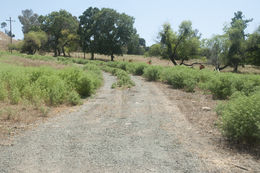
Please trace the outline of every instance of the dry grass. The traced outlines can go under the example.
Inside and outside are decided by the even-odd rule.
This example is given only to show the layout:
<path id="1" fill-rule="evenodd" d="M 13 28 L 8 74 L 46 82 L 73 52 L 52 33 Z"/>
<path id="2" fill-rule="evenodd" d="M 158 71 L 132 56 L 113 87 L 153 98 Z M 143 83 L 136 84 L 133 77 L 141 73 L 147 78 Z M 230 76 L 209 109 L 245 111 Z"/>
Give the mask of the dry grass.
<path id="1" fill-rule="evenodd" d="M 10 37 L 8 36 L 4 33 L 0 31 L 0 50 L 6 50 L 4 51 L 8 50 L 8 44 L 10 44 Z M 17 43 L 17 40 L 13 39 L 13 42 L 14 44 Z"/>
<path id="2" fill-rule="evenodd" d="M 162 59 L 158 58 L 160 57 L 145 57 L 141 55 L 125 55 L 121 56 L 115 56 L 115 61 L 137 62 L 143 62 L 148 63 L 151 59 L 152 65 L 170 66 L 174 66 L 172 62 L 170 60 Z M 245 65 L 245 67 L 239 67 L 239 73 L 246 74 L 260 74 L 260 67 L 255 66 L 251 65 Z M 214 70 L 214 66 L 208 64 L 204 61 L 199 59 L 192 59 L 194 60 L 185 61 L 186 64 L 191 64 L 195 62 L 197 62 L 205 64 L 205 68 L 209 69 L 213 71 Z M 95 59 L 99 60 L 110 61 L 112 57 L 103 55 L 95 54 Z M 84 54 L 79 52 L 73 52 L 75 53 L 71 53 L 71 56 L 75 58 L 83 58 L 84 56 Z M 232 72 L 233 70 L 233 68 L 229 67 L 225 69 L 224 68 L 223 72 Z M 90 59 L 91 55 L 90 54 L 86 54 L 86 59 Z M 199 66 L 201 65 L 196 65 L 193 67 L 199 69 Z M 176 62 L 180 63 L 179 61 Z"/>
<path id="3" fill-rule="evenodd" d="M 26 58 L 24 58 L 16 56 L 7 56 L 7 57 L 0 59 L 0 62 L 21 66 L 28 67 L 35 67 L 46 66 L 51 67 L 57 69 L 61 69 L 67 66 L 64 65 L 53 61 L 34 60 Z"/>
<path id="4" fill-rule="evenodd" d="M 256 146 L 252 147 L 247 145 L 229 142 L 225 137 L 221 135 L 218 125 L 219 118 L 215 110 L 216 106 L 220 101 L 212 99 L 212 95 L 204 93 L 204 92 L 198 89 L 193 93 L 188 93 L 181 90 L 173 89 L 169 86 L 162 83 L 156 82 L 157 86 L 167 95 L 169 99 L 177 103 L 180 110 L 185 116 L 185 117 L 200 135 L 208 139 L 209 144 L 216 147 L 216 150 L 226 154 L 227 153 L 231 155 L 238 155 L 238 160 L 242 159 L 246 156 L 259 160 L 260 158 L 260 146 Z M 212 110 L 203 110 L 202 107 L 208 107 Z"/>
<path id="5" fill-rule="evenodd" d="M 64 112 L 73 112 L 77 110 L 79 106 L 71 107 L 66 105 L 62 105 L 58 107 L 48 107 L 44 105 L 39 105 L 36 107 L 32 105 L 28 104 L 11 105 L 11 104 L 0 102 L 0 139 L 3 143 L 0 142 L 0 145 L 5 145 L 9 138 L 16 135 L 23 131 L 31 128 L 32 127 L 36 126 L 52 117 L 62 114 Z"/>
<path id="6" fill-rule="evenodd" d="M 51 117 L 56 115 L 64 110 L 68 111 L 72 109 L 71 107 L 66 105 L 62 105 L 58 107 L 48 107 L 44 105 L 34 105 L 28 104 L 23 102 L 17 105 L 13 105 L 9 103 L 5 102 L 0 102 L 0 141 L 9 137 L 13 136 L 18 133 L 31 127 L 37 122 L 41 121 L 45 121 L 49 117 Z M 66 67 L 65 65 L 57 63 L 53 61 L 48 61 L 36 60 L 28 59 L 16 56 L 7 56 L 0 59 L 0 62 L 21 66 L 28 67 L 35 67 L 46 66 L 54 68 L 59 69 Z"/>

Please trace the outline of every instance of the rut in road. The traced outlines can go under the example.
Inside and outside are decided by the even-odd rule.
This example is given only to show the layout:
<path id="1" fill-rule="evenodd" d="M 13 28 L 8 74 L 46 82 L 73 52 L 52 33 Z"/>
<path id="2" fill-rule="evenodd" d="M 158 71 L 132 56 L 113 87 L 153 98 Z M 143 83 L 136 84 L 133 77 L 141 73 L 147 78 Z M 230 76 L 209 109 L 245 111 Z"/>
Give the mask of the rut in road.
<path id="1" fill-rule="evenodd" d="M 15 140 L 13 146 L 0 146 L 0 172 L 104 172 L 207 172 L 209 169 L 206 164 L 182 146 L 179 137 L 181 130 L 173 121 L 173 117 L 181 114 L 176 105 L 169 101 L 165 95 L 152 83 L 146 82 L 139 77 L 132 77 L 136 84 L 133 88 L 124 90 L 116 89 L 111 89 L 111 85 L 115 81 L 114 77 L 104 73 L 105 84 L 98 92 L 95 97 L 91 99 L 76 112 L 66 114 L 50 119 L 33 130 L 26 132 Z M 175 129 L 179 129 L 178 136 Z"/>

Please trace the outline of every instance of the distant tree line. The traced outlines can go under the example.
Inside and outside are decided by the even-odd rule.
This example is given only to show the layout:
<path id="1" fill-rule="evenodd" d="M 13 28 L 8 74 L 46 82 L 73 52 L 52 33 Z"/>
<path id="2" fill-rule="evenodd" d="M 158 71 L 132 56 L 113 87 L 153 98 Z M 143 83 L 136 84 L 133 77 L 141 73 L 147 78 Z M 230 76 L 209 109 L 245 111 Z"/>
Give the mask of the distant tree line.
<path id="1" fill-rule="evenodd" d="M 91 59 L 94 59 L 94 54 L 102 54 L 111 56 L 111 60 L 114 60 L 114 55 L 133 54 L 144 54 L 146 46 L 145 40 L 139 37 L 135 28 L 134 27 L 134 18 L 123 13 L 119 13 L 112 9 L 107 8 L 99 9 L 90 7 L 78 18 L 65 10 L 55 11 L 45 16 L 39 15 L 28 9 L 22 11 L 22 15 L 18 17 L 22 25 L 22 30 L 24 34 L 24 40 L 16 46 L 21 52 L 32 54 L 39 52 L 43 52 L 50 51 L 54 52 L 54 56 L 70 56 L 70 53 L 74 51 L 82 51 L 91 54 Z"/>
<path id="2" fill-rule="evenodd" d="M 253 19 L 245 19 L 245 17 L 241 11 L 234 12 L 234 16 L 231 20 L 230 24 L 224 27 L 224 35 L 216 35 L 209 39 L 201 39 L 200 35 L 201 36 L 197 30 L 192 29 L 192 23 L 189 21 L 184 21 L 180 24 L 178 32 L 174 32 L 171 28 L 170 24 L 167 23 L 163 25 L 162 30 L 158 33 L 159 42 L 151 46 L 145 56 L 155 56 L 170 59 L 173 63 L 178 66 L 177 59 L 181 64 L 188 65 L 183 62 L 186 60 L 197 58 L 206 57 L 211 64 L 214 65 L 216 70 L 221 70 L 227 67 L 233 67 L 233 71 L 237 72 L 239 66 L 243 66 L 246 64 L 260 65 L 260 25 L 257 30 L 251 34 L 245 33 L 245 31 L 248 25 Z"/>
<path id="3" fill-rule="evenodd" d="M 191 21 L 183 21 L 179 26 L 178 31 L 173 31 L 169 23 L 165 23 L 158 35 L 158 42 L 148 48 L 144 39 L 139 37 L 137 31 L 134 27 L 134 18 L 124 13 L 119 13 L 113 9 L 105 8 L 100 9 L 90 7 L 83 12 L 78 18 L 65 10 L 55 11 L 45 16 L 36 14 L 31 10 L 24 10 L 19 17 L 24 35 L 24 40 L 14 47 L 25 53 L 30 54 L 53 51 L 55 56 L 70 56 L 70 52 L 80 51 L 87 53 L 91 53 L 91 59 L 94 59 L 94 54 L 102 54 L 111 56 L 112 61 L 115 55 L 131 54 L 151 56 L 159 57 L 171 60 L 174 65 L 194 65 L 185 63 L 186 60 L 206 57 L 211 64 L 214 65 L 216 70 L 221 70 L 229 66 L 234 68 L 234 72 L 238 72 L 238 67 L 247 64 L 260 65 L 260 25 L 255 32 L 250 34 L 245 31 L 248 25 L 253 19 L 246 19 L 241 11 L 236 11 L 229 24 L 224 27 L 224 34 L 220 35 L 216 35 L 208 39 L 201 39 L 201 35 L 197 29 L 193 29 Z M 0 26 L 4 29 L 7 25 L 4 21 Z"/>

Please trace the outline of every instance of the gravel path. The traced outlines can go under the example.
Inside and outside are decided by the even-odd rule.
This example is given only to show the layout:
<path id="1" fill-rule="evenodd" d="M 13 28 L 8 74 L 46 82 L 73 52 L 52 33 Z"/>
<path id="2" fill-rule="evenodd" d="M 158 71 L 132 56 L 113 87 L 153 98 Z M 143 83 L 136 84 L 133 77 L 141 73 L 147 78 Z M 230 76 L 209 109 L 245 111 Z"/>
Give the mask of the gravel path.
<path id="1" fill-rule="evenodd" d="M 147 82 L 139 77 L 132 77 L 137 86 L 127 90 L 111 89 L 111 85 L 116 79 L 108 74 L 104 74 L 105 82 L 104 86 L 100 89 L 95 97 L 91 99 L 76 112 L 66 114 L 50 119 L 33 130 L 27 131 L 15 140 L 13 146 L 0 146 L 0 172 L 69 172 L 139 172 L 212 172 L 210 168 L 194 154 L 188 150 L 186 146 L 180 138 L 182 134 L 182 129 L 189 129 L 189 127 L 181 127 L 185 123 L 184 119 L 175 117 L 183 117 L 175 104 L 167 98 L 163 92 L 152 83 Z"/>

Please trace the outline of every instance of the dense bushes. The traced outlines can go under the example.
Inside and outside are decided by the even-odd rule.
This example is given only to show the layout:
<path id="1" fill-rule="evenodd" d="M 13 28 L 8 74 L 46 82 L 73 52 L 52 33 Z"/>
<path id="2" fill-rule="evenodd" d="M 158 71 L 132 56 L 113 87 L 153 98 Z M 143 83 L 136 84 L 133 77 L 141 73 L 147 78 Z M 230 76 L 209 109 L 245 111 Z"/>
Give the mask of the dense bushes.
<path id="1" fill-rule="evenodd" d="M 233 140 L 245 143 L 259 143 L 260 137 L 260 77 L 257 75 L 245 75 L 229 73 L 220 73 L 207 70 L 198 70 L 181 66 L 170 67 L 152 66 L 144 63 L 110 62 L 93 61 L 76 59 L 71 59 L 76 63 L 85 64 L 83 68 L 89 72 L 85 73 L 75 68 L 68 68 L 60 71 L 47 68 L 29 68 L 25 70 L 14 68 L 10 69 L 6 66 L 0 67 L 0 100 L 8 101 L 14 104 L 24 100 L 28 100 L 32 102 L 42 101 L 46 103 L 55 105 L 67 102 L 73 104 L 77 104 L 80 96 L 87 96 L 93 93 L 97 87 L 101 85 L 101 76 L 100 67 L 105 71 L 109 72 L 116 76 L 118 80 L 112 87 L 121 86 L 125 86 L 129 87 L 134 85 L 128 73 L 136 75 L 143 75 L 148 81 L 161 81 L 167 83 L 177 89 L 183 89 L 188 92 L 192 92 L 197 88 L 211 93 L 215 99 L 225 99 L 230 100 L 218 105 L 217 112 L 220 116 L 220 127 L 224 135 Z M 69 60 L 65 59 L 59 59 L 63 62 Z"/>
<path id="2" fill-rule="evenodd" d="M 191 68 L 179 66 L 173 67 L 145 66 L 140 74 L 150 81 L 162 81 L 168 83 L 174 88 L 179 89 L 183 89 L 188 92 L 193 92 L 196 87 L 206 91 L 210 91 L 215 99 L 231 99 L 227 103 L 219 105 L 217 111 L 220 116 L 220 128 L 224 135 L 233 140 L 245 143 L 260 143 L 260 77 L 256 75 L 244 75 L 228 73 L 221 73 L 204 70 L 199 71 Z M 136 75 L 135 71 L 139 64 L 137 63 L 127 63 L 125 62 L 122 64 L 114 62 L 109 65 L 118 68 L 123 69 Z"/>
<path id="3" fill-rule="evenodd" d="M 160 74 L 163 68 L 160 66 L 150 66 L 146 68 L 145 68 L 143 76 L 149 81 L 156 81 L 160 79 Z"/>
<path id="4" fill-rule="evenodd" d="M 218 113 L 221 114 L 221 121 L 220 126 L 223 132 L 223 134 L 232 139 L 239 142 L 248 143 L 259 143 L 260 141 L 260 91 L 259 91 L 249 96 L 246 96 L 242 94 L 238 94 L 228 102 L 224 104 L 219 105 L 218 109 Z"/>
<path id="5" fill-rule="evenodd" d="M 30 67 L 24 67 L 12 66 L 4 64 L 0 64 L 1 68 L 0 73 L 0 100 L 4 101 L 8 101 L 12 104 L 17 104 L 22 101 L 26 101 L 34 104 L 43 103 L 50 105 L 57 105 L 65 103 L 73 104 L 73 105 L 81 103 L 80 97 L 84 97 L 89 96 L 94 93 L 96 89 L 100 86 L 102 82 L 102 78 L 100 76 L 101 73 L 96 73 L 90 70 L 86 72 L 77 68 L 67 68 L 60 70 L 56 70 L 51 68 L 45 67 L 36 68 Z"/>

